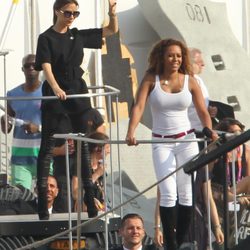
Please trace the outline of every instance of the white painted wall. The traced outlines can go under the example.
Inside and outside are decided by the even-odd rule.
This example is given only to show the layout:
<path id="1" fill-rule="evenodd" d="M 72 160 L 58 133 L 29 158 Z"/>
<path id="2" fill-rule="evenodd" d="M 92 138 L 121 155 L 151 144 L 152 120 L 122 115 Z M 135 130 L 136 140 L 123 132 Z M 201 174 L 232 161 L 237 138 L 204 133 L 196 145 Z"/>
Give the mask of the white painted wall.
<path id="1" fill-rule="evenodd" d="M 31 45 L 29 39 L 28 40 L 30 30 L 27 27 L 27 9 L 31 0 L 20 0 L 16 7 L 16 9 L 11 26 L 10 24 L 8 35 L 3 49 L 10 50 L 10 53 L 6 56 L 7 80 L 7 90 L 23 82 L 24 80 L 23 74 L 21 70 L 21 60 L 24 55 L 31 52 Z M 242 14 L 242 2 L 245 0 L 210 0 L 217 2 L 226 2 L 228 10 L 229 21 L 232 27 L 233 32 L 241 44 L 244 46 L 243 38 L 245 39 L 243 35 Z M 38 7 L 37 16 L 37 35 L 52 25 L 52 6 L 55 1 L 49 0 L 34 0 Z M 81 14 L 79 18 L 75 21 L 74 25 L 80 28 L 89 28 L 95 26 L 95 1 L 79 1 Z M 0 1 L 0 14 L 1 18 L 0 27 L 0 37 L 2 36 L 4 27 L 13 1 L 11 0 Z M 130 10 L 138 5 L 137 0 L 117 0 L 117 8 L 118 12 L 122 12 Z M 3 95 L 3 58 L 1 55 L 0 60 L 0 95 Z M 126 31 L 129 27 L 126 28 L 126 20 L 122 20 L 119 25 L 123 27 L 121 35 L 122 39 L 129 40 L 130 38 L 126 36 Z M 86 68 L 88 65 L 89 53 L 87 53 L 84 63 Z M 145 30 L 145 36 L 152 35 L 149 30 Z M 105 0 L 103 0 L 101 5 L 104 5 Z M 136 22 L 136 16 L 132 19 Z M 102 11 L 102 12 L 104 16 L 104 11 Z"/>
<path id="2" fill-rule="evenodd" d="M 242 8 L 243 0 L 236 0 L 238 1 L 232 0 L 224 0 L 220 1 L 212 0 L 215 2 L 225 2 L 227 6 L 228 15 L 228 19 L 231 26 L 233 32 L 241 44 L 243 43 L 243 33 L 242 35 L 243 30 L 243 26 L 242 21 L 243 23 Z"/>

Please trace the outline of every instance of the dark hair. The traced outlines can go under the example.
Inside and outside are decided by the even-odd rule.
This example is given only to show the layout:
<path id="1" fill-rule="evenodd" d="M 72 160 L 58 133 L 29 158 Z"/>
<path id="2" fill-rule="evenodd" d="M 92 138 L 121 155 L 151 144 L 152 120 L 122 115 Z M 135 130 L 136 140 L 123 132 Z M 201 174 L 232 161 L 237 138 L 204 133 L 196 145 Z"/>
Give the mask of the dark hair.
<path id="1" fill-rule="evenodd" d="M 49 179 L 49 177 L 54 179 L 56 182 L 57 185 L 57 180 L 56 176 L 49 174 L 48 177 Z"/>
<path id="2" fill-rule="evenodd" d="M 230 126 L 236 125 L 240 127 L 241 131 L 244 131 L 245 127 L 241 122 L 233 118 L 228 118 L 230 117 L 226 118 L 225 118 L 216 125 L 215 128 L 216 129 L 220 131 L 228 132 Z"/>
<path id="3" fill-rule="evenodd" d="M 76 6 L 80 6 L 79 5 L 77 1 L 77 0 L 57 0 L 54 2 L 53 9 L 53 24 L 55 24 L 57 20 L 57 15 L 54 13 L 59 10 L 63 7 L 68 4 L 72 4 L 72 3 L 76 5 Z"/>
<path id="4" fill-rule="evenodd" d="M 100 132 L 96 132 L 96 131 L 86 135 L 86 137 L 92 139 L 97 140 L 101 140 L 106 141 L 110 138 L 105 134 Z M 103 149 L 101 148 L 107 143 L 88 143 L 89 151 L 91 153 L 93 153 L 96 149 L 97 148 Z"/>
<path id="5" fill-rule="evenodd" d="M 143 225 L 144 225 L 144 222 L 142 217 L 138 214 L 134 213 L 129 213 L 131 214 L 127 214 L 122 218 L 121 223 L 121 228 L 123 228 L 125 226 L 126 220 L 131 219 L 140 219 Z"/>
<path id="6" fill-rule="evenodd" d="M 148 60 L 149 66 L 147 72 L 159 75 L 163 73 L 164 69 L 164 56 L 166 49 L 167 48 L 174 45 L 178 46 L 181 48 L 182 56 L 182 63 L 180 67 L 179 72 L 186 74 L 193 75 L 192 68 L 190 62 L 188 49 L 186 45 L 180 41 L 172 39 L 164 39 L 155 44 L 149 56 Z"/>
<path id="7" fill-rule="evenodd" d="M 34 54 L 27 54 L 27 55 L 23 57 L 22 62 L 22 66 L 26 63 L 29 58 L 33 58 L 35 61 L 36 55 Z"/>

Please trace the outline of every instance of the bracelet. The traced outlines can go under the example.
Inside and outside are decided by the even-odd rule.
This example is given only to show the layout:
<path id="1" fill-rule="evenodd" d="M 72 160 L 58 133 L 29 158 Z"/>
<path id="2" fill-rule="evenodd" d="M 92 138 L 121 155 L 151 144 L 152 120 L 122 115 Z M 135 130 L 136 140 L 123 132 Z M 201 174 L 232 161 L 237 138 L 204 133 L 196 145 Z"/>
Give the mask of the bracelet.
<path id="1" fill-rule="evenodd" d="M 213 229 L 218 229 L 216 228 L 221 229 L 221 225 L 219 224 L 212 226 L 215 228 Z"/>
<path id="2" fill-rule="evenodd" d="M 157 225 L 156 225 L 152 228 L 156 229 L 161 228 L 161 225 L 159 224 Z"/>
<path id="3" fill-rule="evenodd" d="M 116 17 L 117 15 L 113 13 L 109 12 L 108 13 L 109 17 Z"/>
<path id="4" fill-rule="evenodd" d="M 202 131 L 203 134 L 207 137 L 211 139 L 212 137 L 212 130 L 207 127 L 204 127 Z"/>

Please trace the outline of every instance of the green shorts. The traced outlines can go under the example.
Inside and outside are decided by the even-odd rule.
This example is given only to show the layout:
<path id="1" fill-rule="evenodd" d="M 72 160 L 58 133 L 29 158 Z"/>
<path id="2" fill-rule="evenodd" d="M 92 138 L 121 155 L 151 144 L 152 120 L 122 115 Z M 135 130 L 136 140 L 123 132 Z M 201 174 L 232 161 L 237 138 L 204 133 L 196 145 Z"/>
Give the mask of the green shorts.
<path id="1" fill-rule="evenodd" d="M 33 183 L 37 176 L 37 166 L 35 165 L 31 166 L 15 165 L 11 165 L 11 184 L 14 185 L 20 184 L 24 187 L 31 190 L 32 188 L 33 190 Z"/>
<path id="2" fill-rule="evenodd" d="M 14 185 L 20 184 L 24 187 L 33 191 L 36 184 L 37 176 L 37 167 L 36 165 L 30 166 L 16 165 L 12 165 L 11 168 L 11 184 Z M 50 173 L 48 174 L 52 175 L 53 173 L 53 168 L 51 163 L 50 169 Z"/>

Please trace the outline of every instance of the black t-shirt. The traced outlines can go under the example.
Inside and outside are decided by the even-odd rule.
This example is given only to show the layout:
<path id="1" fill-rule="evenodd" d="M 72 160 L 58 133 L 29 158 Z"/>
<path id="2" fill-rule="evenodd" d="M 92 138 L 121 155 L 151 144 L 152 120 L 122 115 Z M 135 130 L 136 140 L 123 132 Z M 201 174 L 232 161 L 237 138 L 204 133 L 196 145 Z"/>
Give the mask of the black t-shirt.
<path id="1" fill-rule="evenodd" d="M 35 69 L 41 71 L 43 63 L 51 63 L 52 71 L 60 87 L 68 94 L 83 94 L 88 92 L 86 84 L 82 78 L 83 71 L 80 66 L 84 56 L 83 48 L 92 48 L 97 49 L 102 47 L 102 29 L 95 29 L 79 30 L 75 28 L 69 30 L 65 33 L 58 33 L 51 27 L 39 36 L 36 54 L 36 64 Z M 79 98 L 77 99 L 69 99 L 65 101 L 55 100 L 42 100 L 42 108 L 55 113 L 79 113 L 91 107 L 89 98 Z M 53 96 L 54 94 L 48 82 L 46 80 L 43 85 L 43 96 Z"/>
<path id="2" fill-rule="evenodd" d="M 227 167 L 221 158 L 214 163 L 214 165 L 212 175 L 212 182 L 215 183 L 222 185 L 223 185 L 224 177 L 225 167 Z M 243 149 L 242 150 L 241 162 L 242 166 L 240 179 L 246 176 L 246 165 L 247 167 L 246 158 L 246 151 L 244 143 L 242 146 Z M 229 162 L 229 176 L 227 176 L 227 180 L 230 176 L 230 180 L 228 180 L 228 182 L 229 186 L 232 186 L 233 181 L 232 176 L 233 176 L 232 169 L 232 164 L 233 163 Z M 237 179 L 239 171 L 239 167 L 237 158 L 236 156 L 235 166 L 235 170 L 236 182 L 238 181 Z"/>

